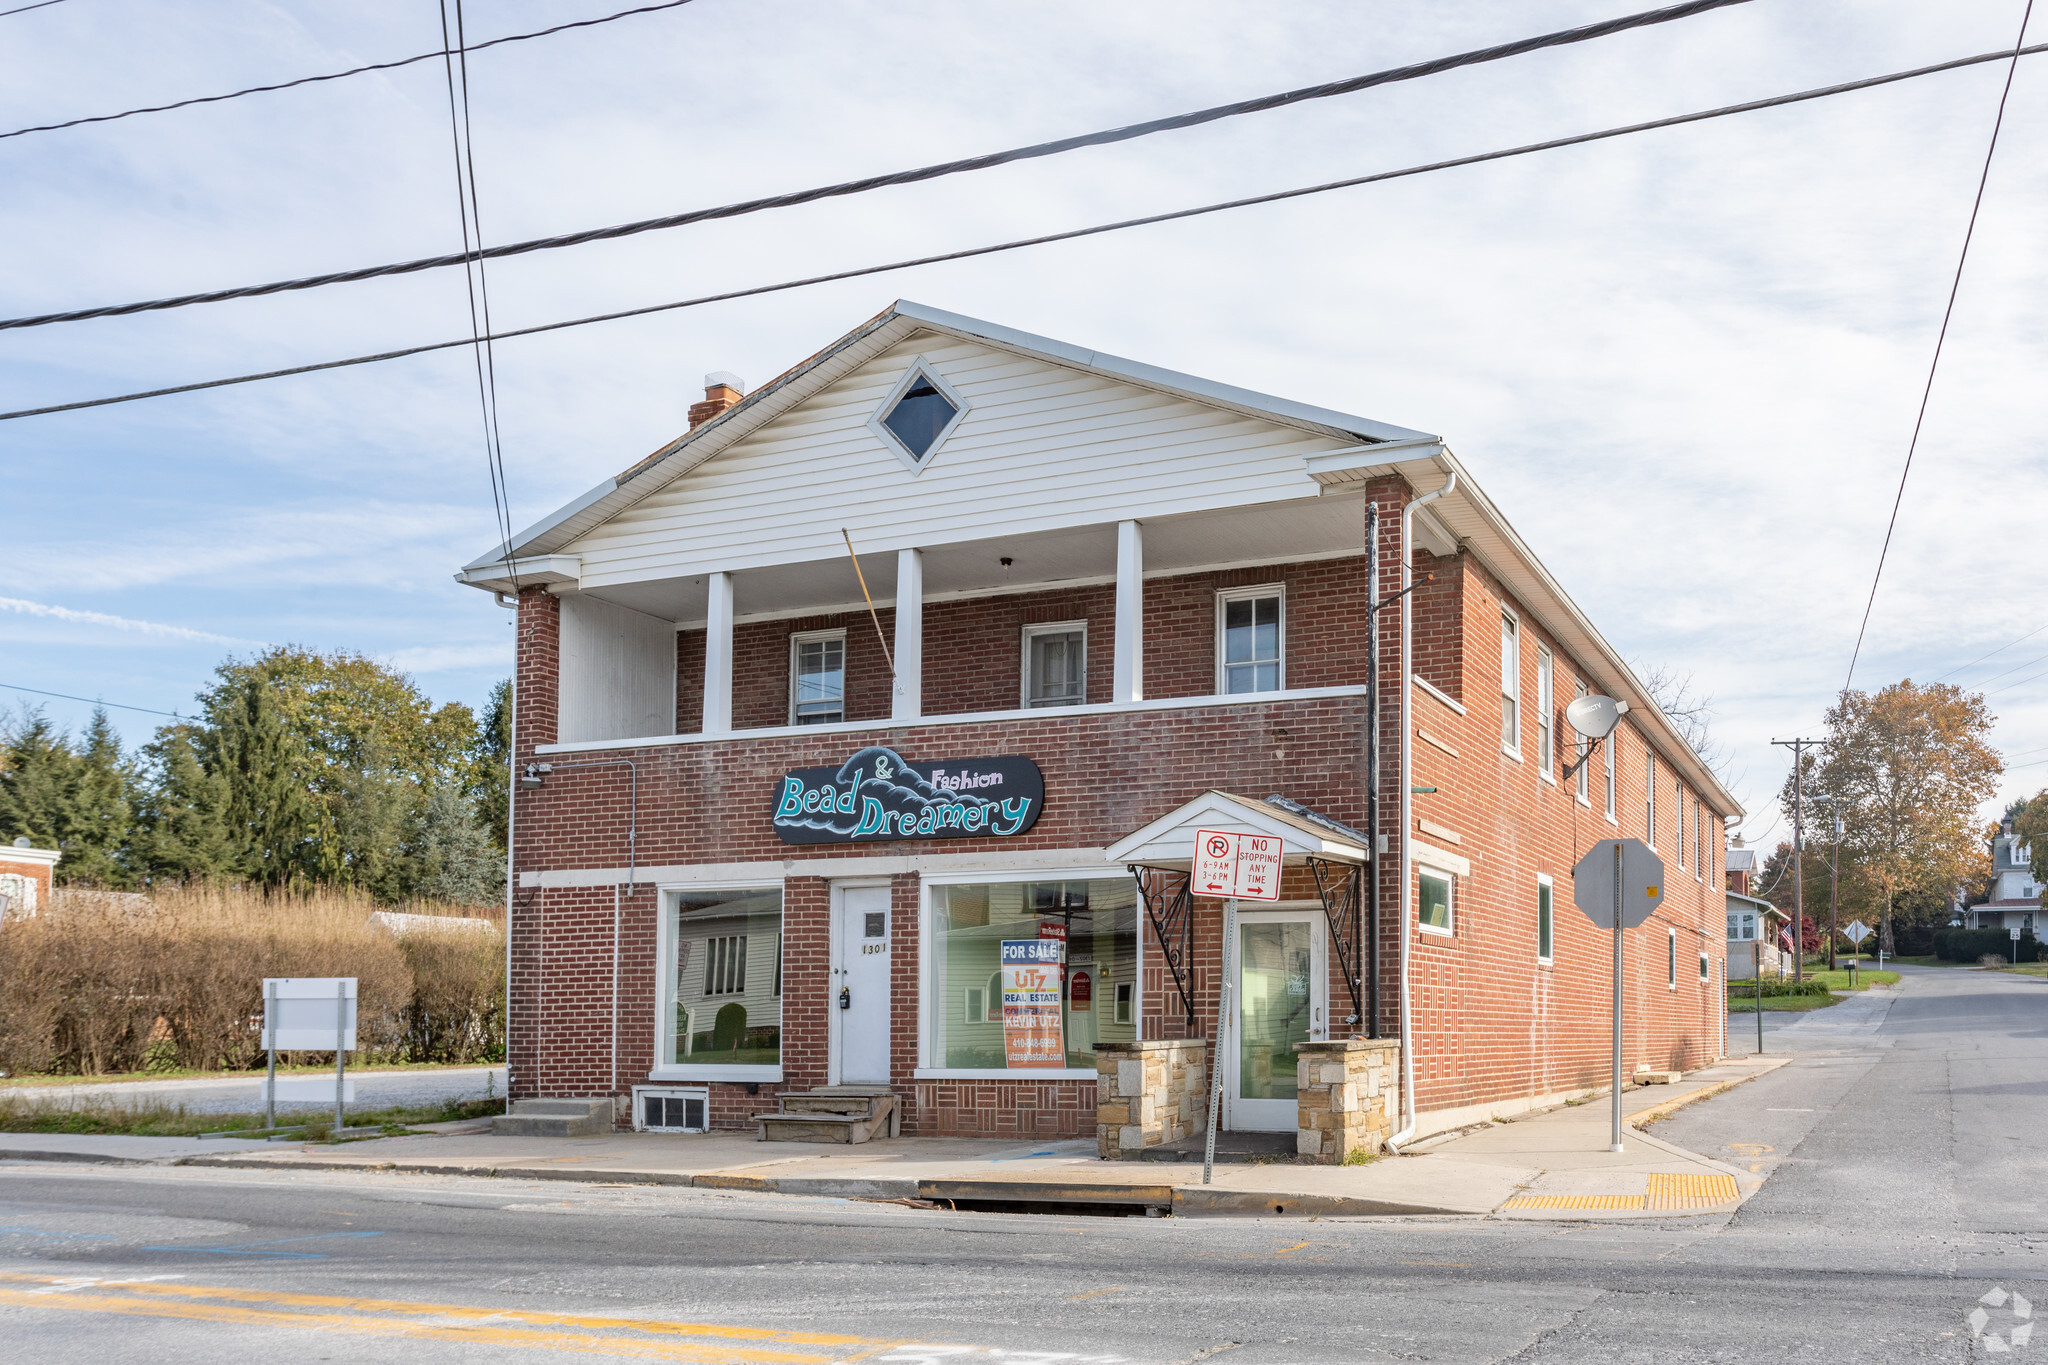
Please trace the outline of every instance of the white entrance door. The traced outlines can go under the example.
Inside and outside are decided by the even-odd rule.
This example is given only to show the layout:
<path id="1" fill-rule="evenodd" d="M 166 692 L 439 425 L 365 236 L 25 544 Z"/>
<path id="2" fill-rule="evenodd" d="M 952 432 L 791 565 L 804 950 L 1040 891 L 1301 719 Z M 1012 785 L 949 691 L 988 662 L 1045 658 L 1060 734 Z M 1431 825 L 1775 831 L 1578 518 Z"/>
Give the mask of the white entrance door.
<path id="1" fill-rule="evenodd" d="M 835 1072 L 841 1084 L 887 1084 L 890 1080 L 890 888 L 884 885 L 835 887 L 837 907 L 834 941 L 835 951 L 833 1005 L 837 1051 Z"/>
<path id="2" fill-rule="evenodd" d="M 1294 1131 L 1298 1126 L 1296 1045 L 1327 1038 L 1327 973 L 1320 911 L 1245 911 L 1240 903 L 1236 946 L 1236 986 L 1225 1054 L 1226 1127 L 1236 1131 Z"/>

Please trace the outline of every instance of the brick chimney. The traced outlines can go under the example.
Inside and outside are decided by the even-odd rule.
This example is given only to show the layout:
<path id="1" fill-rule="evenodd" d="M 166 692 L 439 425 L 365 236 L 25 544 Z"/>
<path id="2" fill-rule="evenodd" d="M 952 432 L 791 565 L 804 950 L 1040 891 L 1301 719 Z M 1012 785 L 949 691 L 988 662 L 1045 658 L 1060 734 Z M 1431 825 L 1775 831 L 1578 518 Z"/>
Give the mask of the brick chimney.
<path id="1" fill-rule="evenodd" d="M 688 411 L 689 428 L 693 430 L 740 402 L 744 395 L 744 382 L 736 375 L 721 371 L 704 375 L 705 399 L 691 405 Z"/>

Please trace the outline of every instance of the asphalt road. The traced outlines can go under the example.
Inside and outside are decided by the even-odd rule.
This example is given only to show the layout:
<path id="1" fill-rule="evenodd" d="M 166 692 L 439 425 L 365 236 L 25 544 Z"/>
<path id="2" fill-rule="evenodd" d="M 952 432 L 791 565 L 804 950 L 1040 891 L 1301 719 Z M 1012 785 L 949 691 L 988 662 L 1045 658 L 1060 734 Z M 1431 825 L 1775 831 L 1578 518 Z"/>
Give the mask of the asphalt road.
<path id="1" fill-rule="evenodd" d="M 1614 1224 L 1537 1224 L 1486 1221 L 1121 1219 L 960 1213 L 848 1201 L 532 1181 L 217 1170 L 0 1165 L 0 1358 L 42 1362 L 175 1362 L 240 1358 L 437 1363 L 609 1356 L 695 1361 L 1051 1362 L 1674 1361 L 1963 1361 L 1991 1354 L 1967 1318 L 1987 1293 L 1985 1328 L 2009 1342 L 2020 1294 L 2047 1309 L 2048 984 L 1970 971 L 1917 972 L 1885 1019 L 1863 1030 L 1817 1026 L 1825 1010 L 1773 1030 L 1770 1050 L 1794 1052 L 1793 1065 L 1666 1120 L 1662 1137 L 1773 1173 L 1737 1215 Z"/>
<path id="2" fill-rule="evenodd" d="M 17 1097 L 39 1103 L 58 1105 L 80 1101 L 103 1101 L 128 1106 L 155 1103 L 182 1106 L 192 1113 L 249 1113 L 262 1111 L 260 1073 L 229 1079 L 210 1078 L 48 1086 L 0 1086 L 0 1097 Z M 347 1106 L 351 1112 L 403 1105 L 427 1105 L 451 1099 L 485 1098 L 487 1083 L 496 1096 L 504 1095 L 505 1077 L 503 1066 L 350 1072 L 356 1098 Z M 327 1073 L 329 1099 L 279 1100 L 280 1111 L 332 1112 L 331 1073 Z M 322 1082 L 323 1075 L 293 1071 L 287 1079 Z"/>

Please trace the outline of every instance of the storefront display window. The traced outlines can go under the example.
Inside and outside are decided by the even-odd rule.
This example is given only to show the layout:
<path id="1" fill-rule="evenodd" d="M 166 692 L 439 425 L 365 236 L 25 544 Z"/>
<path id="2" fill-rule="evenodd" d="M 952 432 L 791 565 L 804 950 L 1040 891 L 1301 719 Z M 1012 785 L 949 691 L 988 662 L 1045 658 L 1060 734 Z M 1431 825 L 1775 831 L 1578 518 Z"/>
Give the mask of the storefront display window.
<path id="1" fill-rule="evenodd" d="M 1096 1042 L 1137 1039 L 1138 906 L 1133 881 L 1125 877 L 1095 880 L 1023 881 L 934 886 L 931 890 L 932 1065 L 947 1069 L 1020 1071 L 1093 1068 Z"/>
<path id="2" fill-rule="evenodd" d="M 780 887 L 670 891 L 664 904 L 664 981 L 662 1065 L 668 1068 L 771 1068 L 780 1066 L 782 898 Z"/>

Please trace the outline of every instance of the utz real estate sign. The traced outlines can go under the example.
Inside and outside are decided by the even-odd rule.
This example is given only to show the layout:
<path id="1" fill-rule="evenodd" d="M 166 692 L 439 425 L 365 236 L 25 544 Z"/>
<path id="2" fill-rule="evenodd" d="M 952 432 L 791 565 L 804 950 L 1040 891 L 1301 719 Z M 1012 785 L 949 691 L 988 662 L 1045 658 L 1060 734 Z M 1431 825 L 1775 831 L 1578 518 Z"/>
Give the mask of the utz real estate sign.
<path id="1" fill-rule="evenodd" d="M 798 845 L 932 838 L 1016 836 L 1032 828 L 1044 805 L 1042 773 L 1030 759 L 1016 756 L 911 762 L 883 745 L 860 749 L 838 767 L 798 769 L 783 776 L 773 807 L 773 827 L 784 842 Z"/>
<path id="2" fill-rule="evenodd" d="M 1066 1064 L 1062 1014 L 1062 997 L 1066 939 L 1042 937 L 1034 940 L 1001 940 L 1001 1006 L 1007 1068 L 1063 1068 Z"/>

